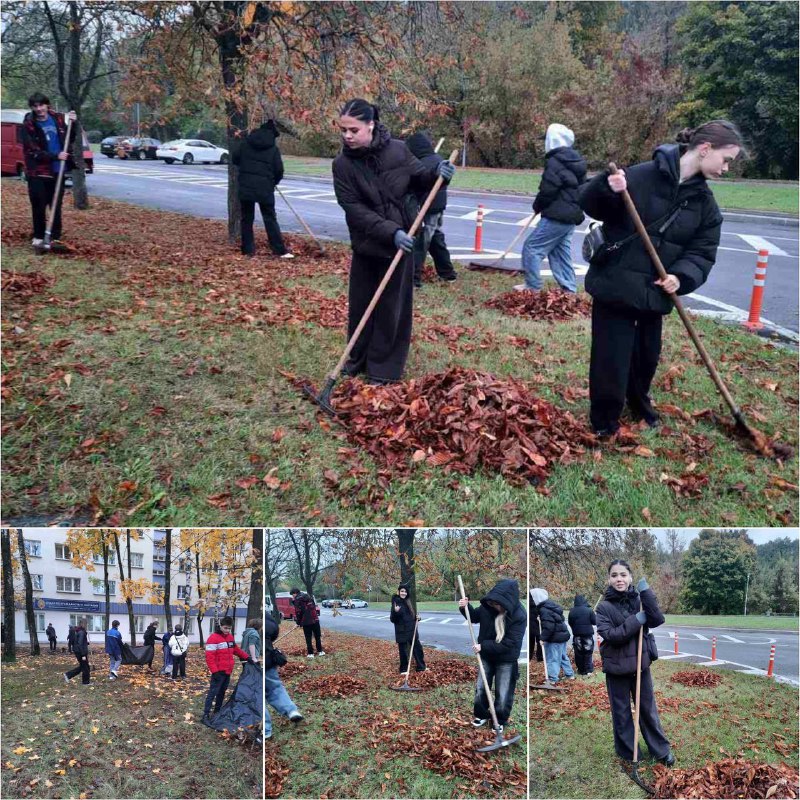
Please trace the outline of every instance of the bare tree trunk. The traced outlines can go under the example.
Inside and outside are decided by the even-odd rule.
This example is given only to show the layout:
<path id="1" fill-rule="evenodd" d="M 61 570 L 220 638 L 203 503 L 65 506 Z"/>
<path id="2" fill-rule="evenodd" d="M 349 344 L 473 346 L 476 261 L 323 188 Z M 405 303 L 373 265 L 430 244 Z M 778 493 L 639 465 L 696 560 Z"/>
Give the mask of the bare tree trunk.
<path id="1" fill-rule="evenodd" d="M 105 597 L 105 629 L 107 632 L 110 628 L 110 593 L 108 565 L 108 545 L 103 541 L 103 557 L 104 575 Z"/>
<path id="2" fill-rule="evenodd" d="M 165 584 L 164 603 L 167 631 L 173 630 L 172 625 L 171 602 L 171 576 L 172 528 L 166 528 L 165 551 Z"/>
<path id="3" fill-rule="evenodd" d="M 77 2 L 71 1 L 69 5 L 70 18 L 69 37 L 68 98 L 78 118 L 75 125 L 76 133 L 73 148 L 73 156 L 76 168 L 72 171 L 72 182 L 73 204 L 76 209 L 84 210 L 89 207 L 85 173 L 85 162 L 83 156 L 81 116 L 82 111 L 80 98 L 81 64 L 81 37 L 83 26 L 80 16 Z"/>
<path id="4" fill-rule="evenodd" d="M 2 564 L 3 594 L 3 630 L 2 661 L 7 663 L 16 661 L 15 630 L 15 611 L 13 577 L 13 567 L 11 553 L 10 529 L 3 529 L 0 533 L 0 557 Z"/>
<path id="5" fill-rule="evenodd" d="M 253 619 L 262 619 L 264 610 L 263 564 L 264 538 L 263 528 L 253 529 L 252 543 L 253 564 L 251 570 L 251 576 L 250 591 L 248 600 L 247 615 L 248 620 Z"/>
<path id="6" fill-rule="evenodd" d="M 17 529 L 17 538 L 20 561 L 22 569 L 25 589 L 25 601 L 26 617 L 29 631 L 31 655 L 37 656 L 40 655 L 40 647 L 36 630 L 35 615 L 33 605 L 32 582 L 27 562 L 22 529 Z"/>
<path id="7" fill-rule="evenodd" d="M 136 646 L 136 635 L 132 601 L 128 592 L 125 592 L 125 600 L 128 611 L 130 630 L 131 646 Z M 126 581 L 124 567 L 119 540 L 119 534 L 115 533 L 114 538 L 118 562 L 118 566 L 122 582 Z M 130 580 L 130 532 L 127 536 L 129 562 L 128 571 L 128 580 Z"/>
<path id="8" fill-rule="evenodd" d="M 197 617 L 201 648 L 204 647 L 204 639 L 202 627 L 202 623 L 204 618 L 204 613 L 202 601 L 201 586 L 201 578 L 199 556 L 199 552 L 195 552 L 195 557 L 196 573 L 198 585 L 198 612 Z"/>
<path id="9" fill-rule="evenodd" d="M 416 531 L 415 529 L 396 529 L 396 533 L 398 538 L 399 562 L 400 566 L 400 582 L 408 586 L 408 595 L 415 610 L 417 609 L 415 575 L 414 552 L 414 538 Z"/>

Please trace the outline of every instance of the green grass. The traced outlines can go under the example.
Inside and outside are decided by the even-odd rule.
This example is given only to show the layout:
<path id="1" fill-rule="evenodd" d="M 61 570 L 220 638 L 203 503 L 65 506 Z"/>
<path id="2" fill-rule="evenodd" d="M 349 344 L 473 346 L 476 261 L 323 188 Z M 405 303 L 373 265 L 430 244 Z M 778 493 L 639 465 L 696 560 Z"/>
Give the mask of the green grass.
<path id="1" fill-rule="evenodd" d="M 280 371 L 321 380 L 337 360 L 344 344 L 341 332 L 308 322 L 290 325 L 208 321 L 212 308 L 234 309 L 255 297 L 247 280 L 207 273 L 202 256 L 186 270 L 180 283 L 154 278 L 144 285 L 128 262 L 141 250 L 163 244 L 143 221 L 139 235 L 121 239 L 113 220 L 131 208 L 103 201 L 102 213 L 90 218 L 95 236 L 114 245 L 114 259 L 40 258 L 17 246 L 3 245 L 3 270 L 48 273 L 55 283 L 32 304 L 6 292 L 4 298 L 5 370 L 11 372 L 4 404 L 4 509 L 7 521 L 33 514 L 139 525 L 240 525 L 249 523 L 372 526 L 423 520 L 425 525 L 717 525 L 776 526 L 797 524 L 797 496 L 775 484 L 776 478 L 796 484 L 796 461 L 781 465 L 756 457 L 706 420 L 693 425 L 668 419 L 669 430 L 641 432 L 640 443 L 654 452 L 652 458 L 606 448 L 575 463 L 556 465 L 542 493 L 531 486 L 514 486 L 494 472 L 460 476 L 421 465 L 406 478 L 383 479 L 378 463 L 359 451 L 353 459 L 364 474 L 348 474 L 354 461 L 342 462 L 342 434 L 317 420 L 316 408 L 302 398 Z M 417 300 L 416 334 L 407 368 L 408 378 L 441 371 L 457 364 L 527 381 L 537 394 L 585 420 L 587 399 L 564 400 L 564 386 L 586 388 L 590 339 L 587 319 L 554 324 L 506 316 L 484 306 L 484 301 L 511 288 L 515 277 L 462 271 L 457 286 L 428 284 Z M 797 356 L 738 329 L 699 318 L 697 327 L 738 400 L 767 432 L 781 431 L 794 444 L 797 430 Z M 722 405 L 674 314 L 666 323 L 662 364 L 654 391 L 656 403 L 674 403 L 689 412 Z M 346 277 L 315 266 L 314 277 L 281 277 L 288 288 L 312 287 L 334 299 L 343 293 Z M 709 476 L 698 498 L 677 497 L 660 476 L 681 476 L 693 462 L 692 472 Z M 470 331 L 449 350 L 443 343 L 423 340 L 419 333 L 434 323 L 465 326 Z M 709 456 L 682 453 L 681 431 L 705 436 L 713 448 Z M 685 370 L 667 392 L 660 378 L 673 363 Z M 230 300 L 222 307 L 205 300 L 211 285 Z M 273 489 L 260 481 L 271 469 L 282 483 Z M 506 339 L 511 335 L 530 339 L 530 347 L 513 347 Z M 154 211 L 152 224 L 170 225 L 170 215 Z M 235 482 L 253 475 L 256 485 L 242 489 Z M 4 218 L 12 196 L 4 183 Z M 89 453 L 82 442 L 102 439 Z M 336 481 L 322 479 L 327 469 L 335 472 Z M 170 247 L 159 256 L 169 267 Z M 68 389 L 58 370 L 71 375 Z"/>
<path id="2" fill-rule="evenodd" d="M 670 614 L 666 615 L 666 625 L 718 628 L 731 628 L 787 630 L 798 631 L 798 617 L 783 617 L 756 615 L 739 616 L 735 615 L 721 616 L 695 615 L 683 615 Z"/>
<path id="3" fill-rule="evenodd" d="M 797 689 L 756 676 L 746 675 L 729 670 L 717 670 L 723 680 L 716 688 L 694 688 L 671 682 L 670 677 L 679 671 L 690 669 L 691 665 L 673 661 L 659 661 L 651 668 L 662 725 L 673 747 L 679 769 L 702 769 L 706 764 L 739 754 L 754 762 L 796 764 L 798 741 Z M 530 791 L 532 797 L 547 798 L 586 797 L 644 798 L 644 792 L 622 773 L 614 751 L 610 712 L 591 705 L 587 689 L 594 687 L 599 698 L 604 695 L 604 676 L 597 670 L 591 677 L 579 677 L 565 697 L 535 691 L 531 693 L 531 730 L 536 732 L 531 752 Z M 646 780 L 652 780 L 652 773 L 646 768 L 641 772 Z M 787 756 L 776 749 L 776 742 L 787 749 Z M 543 718 L 543 711 L 551 709 L 556 712 Z"/>
<path id="4" fill-rule="evenodd" d="M 732 209 L 753 210 L 791 214 L 798 216 L 798 184 L 777 184 L 771 185 L 767 182 L 735 182 L 717 181 L 710 184 L 712 190 L 719 206 L 723 208 Z"/>
<path id="5" fill-rule="evenodd" d="M 420 612 L 441 612 L 458 614 L 459 612 L 456 601 L 421 601 L 417 603 L 417 610 Z M 370 608 L 383 611 L 390 611 L 390 602 L 376 602 L 370 604 Z"/>
<path id="6" fill-rule="evenodd" d="M 59 798 L 85 796 L 96 798 L 197 798 L 262 797 L 263 789 L 261 747 L 241 744 L 225 738 L 200 724 L 204 697 L 208 687 L 208 674 L 201 649 L 190 648 L 187 664 L 187 682 L 178 684 L 148 674 L 145 667 L 123 666 L 119 681 L 107 681 L 108 658 L 96 648 L 91 685 L 82 686 L 79 675 L 65 686 L 61 674 L 77 664 L 71 654 L 51 654 L 46 650 L 37 658 L 19 654 L 16 664 L 2 664 L 2 794 L 7 797 Z M 13 752 L 22 747 L 29 748 L 24 752 Z"/>
<path id="7" fill-rule="evenodd" d="M 325 631 L 324 640 L 327 656 L 306 663 L 303 646 L 286 647 L 290 666 L 302 671 L 283 680 L 290 695 L 306 718 L 297 728 L 273 713 L 274 735 L 267 743 L 267 759 L 278 759 L 290 771 L 279 797 L 306 798 L 332 797 L 363 798 L 417 797 L 422 798 L 445 798 L 466 796 L 457 788 L 470 781 L 459 775 L 442 775 L 425 765 L 422 759 L 398 751 L 397 740 L 412 741 L 419 735 L 402 727 L 407 724 L 419 729 L 448 721 L 445 732 L 469 752 L 473 748 L 471 720 L 475 659 L 431 650 L 426 653 L 426 664 L 434 671 L 437 660 L 458 660 L 470 666 L 468 680 L 415 693 L 393 692 L 388 686 L 400 684 L 395 643 Z M 491 763 L 504 773 L 514 764 L 525 771 L 527 746 L 525 728 L 526 703 L 524 670 L 518 682 L 510 727 L 523 734 L 520 744 L 491 756 Z M 345 698 L 318 697 L 313 683 L 327 676 L 345 676 L 364 681 L 364 690 Z M 525 797 L 524 779 L 521 784 L 498 793 L 488 788 L 480 791 L 480 797 Z"/>

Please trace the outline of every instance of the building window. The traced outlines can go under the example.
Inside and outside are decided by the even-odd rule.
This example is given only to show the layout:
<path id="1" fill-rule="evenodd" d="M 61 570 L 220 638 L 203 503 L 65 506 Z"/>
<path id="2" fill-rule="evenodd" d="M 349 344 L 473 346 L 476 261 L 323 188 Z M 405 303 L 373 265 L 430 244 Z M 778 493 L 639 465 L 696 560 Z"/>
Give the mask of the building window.
<path id="1" fill-rule="evenodd" d="M 44 632 L 46 628 L 45 625 L 45 613 L 35 613 L 35 619 L 36 631 L 40 633 Z M 25 615 L 24 624 L 24 632 L 29 633 L 28 621 L 27 620 L 27 615 Z"/>
<path id="2" fill-rule="evenodd" d="M 140 569 L 144 567 L 144 554 L 140 553 L 131 552 L 130 557 L 131 568 L 140 568 Z"/>
<path id="3" fill-rule="evenodd" d="M 187 636 L 191 636 L 193 633 L 193 618 L 190 617 L 186 623 L 184 627 L 184 632 Z"/>
<path id="4" fill-rule="evenodd" d="M 193 563 L 191 559 L 187 558 L 180 558 L 179 561 L 179 572 L 191 573 L 193 568 Z"/>
<path id="5" fill-rule="evenodd" d="M 99 580 L 92 580 L 93 590 L 93 594 L 98 595 L 105 595 L 105 581 Z M 116 594 L 116 581 L 109 581 L 109 593 L 113 598 Z"/>
<path id="6" fill-rule="evenodd" d="M 177 586 L 177 599 L 190 599 L 191 595 L 191 586 Z"/>
<path id="7" fill-rule="evenodd" d="M 85 619 L 87 624 L 86 629 L 88 633 L 105 633 L 105 617 L 101 614 L 70 614 L 70 626 L 76 626 L 81 619 Z"/>
<path id="8" fill-rule="evenodd" d="M 24 540 L 24 546 L 27 557 L 41 557 L 41 541 L 33 540 Z"/>
<path id="9" fill-rule="evenodd" d="M 165 576 L 165 570 L 163 565 L 157 567 L 155 562 L 154 564 L 153 569 L 153 576 Z"/>
<path id="10" fill-rule="evenodd" d="M 99 565 L 103 565 L 103 557 L 102 553 L 95 553 L 92 557 L 93 563 Z M 116 565 L 116 554 L 109 550 L 108 555 L 108 565 Z"/>
<path id="11" fill-rule="evenodd" d="M 63 544 L 56 544 L 55 549 L 56 559 L 65 560 L 71 560 L 72 556 L 71 552 L 67 546 Z"/>
<path id="12" fill-rule="evenodd" d="M 31 576 L 32 586 L 33 590 L 43 591 L 43 575 L 35 574 L 31 573 L 30 578 Z"/>
<path id="13" fill-rule="evenodd" d="M 134 622 L 135 632 L 138 633 L 143 634 L 145 630 L 147 624 L 144 616 L 134 616 Z"/>
<path id="14" fill-rule="evenodd" d="M 80 578 L 61 577 L 59 576 L 56 578 L 57 582 L 57 591 L 75 593 L 80 593 Z"/>

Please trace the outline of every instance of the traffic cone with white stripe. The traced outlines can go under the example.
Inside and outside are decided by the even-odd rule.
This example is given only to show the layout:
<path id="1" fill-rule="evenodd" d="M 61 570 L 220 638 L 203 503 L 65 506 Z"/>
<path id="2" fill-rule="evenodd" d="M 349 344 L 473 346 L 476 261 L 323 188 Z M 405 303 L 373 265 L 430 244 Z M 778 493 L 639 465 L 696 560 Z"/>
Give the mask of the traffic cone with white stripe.
<path id="1" fill-rule="evenodd" d="M 759 252 L 754 277 L 748 319 L 744 326 L 752 330 L 760 330 L 763 326 L 760 319 L 762 307 L 768 260 L 769 251 L 762 248 Z"/>

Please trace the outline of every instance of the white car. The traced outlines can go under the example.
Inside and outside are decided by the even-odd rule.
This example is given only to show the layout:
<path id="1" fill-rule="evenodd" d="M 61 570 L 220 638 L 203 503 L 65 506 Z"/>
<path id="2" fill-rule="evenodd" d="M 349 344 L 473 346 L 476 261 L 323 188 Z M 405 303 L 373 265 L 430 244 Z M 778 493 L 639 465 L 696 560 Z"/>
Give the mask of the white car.
<path id="1" fill-rule="evenodd" d="M 201 163 L 212 163 L 227 164 L 229 159 L 229 153 L 227 149 L 218 147 L 204 140 L 190 139 L 180 139 L 161 144 L 156 151 L 156 158 L 163 159 L 168 165 L 180 160 L 183 164 Z"/>
<path id="2" fill-rule="evenodd" d="M 353 599 L 345 600 L 344 603 L 346 608 L 368 608 L 368 602 L 361 599 L 355 598 L 351 598 Z"/>

